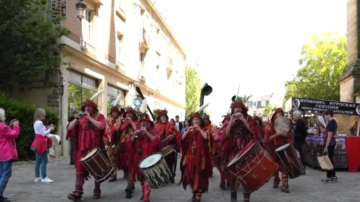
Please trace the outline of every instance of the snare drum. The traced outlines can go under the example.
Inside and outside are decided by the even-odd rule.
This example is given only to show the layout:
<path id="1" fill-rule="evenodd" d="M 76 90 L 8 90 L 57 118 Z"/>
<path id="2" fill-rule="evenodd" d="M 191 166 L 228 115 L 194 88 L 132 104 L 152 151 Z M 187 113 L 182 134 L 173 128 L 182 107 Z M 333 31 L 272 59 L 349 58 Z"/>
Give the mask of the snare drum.
<path id="1" fill-rule="evenodd" d="M 164 158 L 165 157 L 169 155 L 174 152 L 176 152 L 174 145 L 169 145 L 165 147 L 161 150 L 161 152 Z"/>
<path id="2" fill-rule="evenodd" d="M 94 177 L 95 181 L 101 183 L 105 181 L 111 177 L 115 171 L 108 157 L 105 152 L 98 148 L 94 148 L 84 157 L 80 159 L 80 162 L 89 173 L 90 175 Z"/>
<path id="3" fill-rule="evenodd" d="M 142 171 L 142 172 L 149 184 L 151 188 L 155 189 L 160 188 L 165 186 L 169 183 L 172 176 L 171 170 L 168 167 L 161 153 L 152 153 L 140 161 L 139 166 Z"/>
<path id="4" fill-rule="evenodd" d="M 284 166 L 285 169 L 290 179 L 293 179 L 300 176 L 304 172 L 304 168 L 294 147 L 293 147 L 288 143 L 276 149 L 276 153 Z"/>
<path id="5" fill-rule="evenodd" d="M 258 189 L 263 185 L 273 176 L 275 172 L 278 168 L 278 166 L 273 160 L 268 153 L 268 152 L 261 147 L 260 144 L 253 140 L 249 143 L 230 161 L 226 167 L 232 175 L 236 176 L 246 191 L 252 192 Z"/>

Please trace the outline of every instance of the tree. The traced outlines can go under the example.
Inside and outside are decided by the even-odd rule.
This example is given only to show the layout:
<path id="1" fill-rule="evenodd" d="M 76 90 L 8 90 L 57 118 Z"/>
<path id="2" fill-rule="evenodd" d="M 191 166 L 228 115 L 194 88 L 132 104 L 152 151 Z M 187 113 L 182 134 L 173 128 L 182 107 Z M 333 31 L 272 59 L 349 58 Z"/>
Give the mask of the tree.
<path id="1" fill-rule="evenodd" d="M 275 110 L 274 109 L 275 107 L 273 105 L 269 104 L 265 106 L 263 114 L 263 117 L 268 117 L 271 112 Z"/>
<path id="2" fill-rule="evenodd" d="M 48 0 L 2 0 L 0 3 L 2 10 L 0 13 L 0 34 L 1 38 L 0 43 L 0 91 L 5 90 L 12 90 L 15 85 L 24 86 L 30 86 L 34 80 L 38 80 L 41 77 L 46 79 L 47 73 L 52 73 L 57 71 L 61 64 L 61 57 L 59 54 L 59 48 L 57 41 L 61 36 L 68 35 L 69 31 L 61 27 L 59 23 L 65 18 L 51 14 L 52 11 L 48 11 Z M 49 81 L 48 77 L 47 80 L 40 80 L 45 83 Z"/>
<path id="3" fill-rule="evenodd" d="M 294 96 L 299 97 L 304 97 L 316 99 L 335 100 L 339 100 L 340 96 L 340 86 L 338 80 L 341 74 L 345 68 L 347 63 L 347 43 L 345 37 L 335 33 L 327 32 L 319 35 L 312 35 L 308 43 L 303 45 L 301 53 L 302 57 L 299 61 L 300 66 L 302 66 L 298 71 L 294 79 L 286 82 L 286 90 L 284 102 L 285 102 L 290 98 Z"/>
<path id="4" fill-rule="evenodd" d="M 186 66 L 185 71 L 185 87 L 186 111 L 186 116 L 188 119 L 191 115 L 193 113 L 198 109 L 200 96 L 201 88 L 201 82 L 198 73 L 195 68 L 194 68 L 190 66 Z"/>

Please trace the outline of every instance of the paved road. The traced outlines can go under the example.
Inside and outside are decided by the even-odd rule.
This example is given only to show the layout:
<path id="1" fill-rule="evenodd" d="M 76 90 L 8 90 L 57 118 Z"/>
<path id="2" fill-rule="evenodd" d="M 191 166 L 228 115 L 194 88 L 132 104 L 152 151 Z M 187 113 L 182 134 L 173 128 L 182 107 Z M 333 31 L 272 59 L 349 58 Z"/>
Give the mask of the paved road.
<path id="1" fill-rule="evenodd" d="M 272 183 L 266 184 L 251 196 L 251 201 L 262 202 L 284 202 L 288 201 L 297 202 L 323 201 L 330 202 L 340 201 L 344 202 L 359 201 L 360 195 L 360 173 L 338 172 L 338 182 L 334 183 L 323 183 L 319 180 L 324 177 L 325 173 L 321 171 L 308 168 L 307 175 L 289 181 L 291 193 L 287 194 L 282 192 L 278 189 L 272 189 Z M 38 183 L 34 183 L 33 162 L 18 162 L 14 164 L 12 177 L 5 192 L 6 196 L 13 201 L 20 202 L 65 202 L 69 200 L 65 197 L 74 189 L 74 178 L 75 171 L 73 167 L 68 164 L 70 158 L 66 157 L 61 157 L 50 161 L 48 168 L 48 176 L 56 181 L 52 184 Z M 125 202 L 140 202 L 141 191 L 139 184 L 136 184 L 136 189 L 132 200 L 125 199 L 125 194 L 123 190 L 126 188 L 126 180 L 119 180 L 116 182 L 104 182 L 102 185 L 102 198 L 98 200 L 92 200 L 93 181 L 86 181 L 84 188 L 84 202 L 95 201 L 101 202 L 105 201 L 112 202 L 118 201 Z M 163 188 L 156 190 L 152 190 L 151 197 L 151 202 L 182 202 L 191 201 L 191 190 L 185 190 L 175 185 L 171 184 Z M 230 202 L 230 192 L 220 190 L 218 186 L 219 178 L 218 172 L 214 168 L 214 177 L 210 179 L 210 184 L 209 193 L 204 194 L 202 202 Z M 178 171 L 176 180 L 178 181 L 180 176 Z M 122 177 L 122 172 L 119 172 L 119 176 Z M 239 192 L 240 197 L 242 192 Z"/>

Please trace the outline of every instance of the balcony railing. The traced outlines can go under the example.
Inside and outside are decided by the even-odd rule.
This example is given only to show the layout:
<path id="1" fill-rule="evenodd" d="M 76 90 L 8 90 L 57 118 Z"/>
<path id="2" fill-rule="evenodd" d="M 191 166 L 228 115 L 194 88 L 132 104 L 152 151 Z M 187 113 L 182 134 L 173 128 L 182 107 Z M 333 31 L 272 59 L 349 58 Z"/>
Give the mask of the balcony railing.
<path id="1" fill-rule="evenodd" d="M 83 40 L 81 40 L 81 49 L 85 50 L 89 50 L 91 52 L 96 53 L 96 48 L 95 47 L 91 45 L 87 42 Z"/>

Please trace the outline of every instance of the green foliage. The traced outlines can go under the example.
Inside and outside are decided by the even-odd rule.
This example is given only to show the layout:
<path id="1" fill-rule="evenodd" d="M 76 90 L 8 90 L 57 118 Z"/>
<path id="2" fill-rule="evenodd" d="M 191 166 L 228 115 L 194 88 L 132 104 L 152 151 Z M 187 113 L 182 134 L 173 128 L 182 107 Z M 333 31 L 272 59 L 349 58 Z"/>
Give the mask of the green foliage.
<path id="1" fill-rule="evenodd" d="M 198 109 L 201 89 L 201 82 L 198 73 L 195 68 L 191 67 L 192 66 L 187 66 L 185 69 L 185 80 L 186 80 L 185 84 L 186 90 L 185 89 L 186 109 L 186 119 L 190 118 L 192 113 L 193 113 Z"/>
<path id="2" fill-rule="evenodd" d="M 71 103 L 74 104 L 75 108 L 75 110 L 80 110 L 83 103 L 90 98 L 97 92 L 89 89 L 83 88 L 79 86 L 71 84 L 69 84 L 68 89 L 68 103 L 71 104 Z M 97 103 L 97 99 L 94 100 L 94 102 Z M 71 113 L 71 111 L 73 110 L 69 109 L 69 113 Z"/>
<path id="3" fill-rule="evenodd" d="M 339 100 L 340 96 L 340 86 L 338 80 L 341 74 L 345 68 L 347 63 L 347 43 L 345 37 L 334 33 L 327 32 L 317 36 L 315 35 L 311 36 L 310 41 L 303 45 L 301 53 L 302 57 L 299 61 L 299 63 L 302 67 L 298 71 L 296 77 L 292 80 L 286 82 L 285 102 L 290 98 L 295 96 L 298 97 L 306 97 L 316 99 L 335 100 Z"/>
<path id="4" fill-rule="evenodd" d="M 243 95 L 245 96 L 238 96 L 236 101 L 240 102 L 245 104 L 246 103 L 249 101 L 252 96 L 253 95 L 246 96 L 248 95 Z"/>
<path id="5" fill-rule="evenodd" d="M 49 72 L 55 72 L 60 66 L 61 62 L 61 58 L 57 41 L 61 36 L 68 35 L 70 32 L 58 25 L 65 18 L 61 17 L 50 19 L 50 12 L 47 7 L 50 1 L 42 0 L 0 0 L 0 6 L 2 10 L 0 13 L 0 34 L 1 38 L 0 43 L 0 71 L 0 90 L 12 90 L 15 85 L 25 86 L 29 86 L 29 83 L 40 76 L 44 76 Z"/>
<path id="6" fill-rule="evenodd" d="M 21 131 L 19 136 L 16 140 L 19 157 L 20 160 L 27 160 L 34 159 L 35 155 L 33 151 L 29 150 L 34 139 L 33 121 L 34 113 L 37 107 L 33 105 L 27 103 L 23 103 L 16 100 L 8 97 L 0 92 L 0 107 L 4 109 L 6 114 L 6 121 L 9 122 L 13 119 L 19 120 L 20 124 L 20 131 Z M 46 119 L 42 122 L 46 125 L 54 124 L 56 126 L 58 126 L 59 121 L 59 117 L 53 112 L 45 109 L 46 111 Z M 57 129 L 59 127 L 54 127 L 56 131 Z M 57 133 L 55 131 L 52 133 Z"/>
<path id="7" fill-rule="evenodd" d="M 263 117 L 268 117 L 271 112 L 275 110 L 274 109 L 275 107 L 273 105 L 269 104 L 265 106 L 263 114 Z"/>

